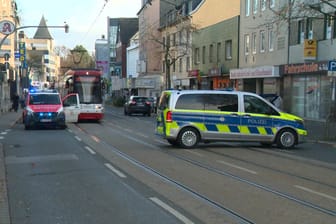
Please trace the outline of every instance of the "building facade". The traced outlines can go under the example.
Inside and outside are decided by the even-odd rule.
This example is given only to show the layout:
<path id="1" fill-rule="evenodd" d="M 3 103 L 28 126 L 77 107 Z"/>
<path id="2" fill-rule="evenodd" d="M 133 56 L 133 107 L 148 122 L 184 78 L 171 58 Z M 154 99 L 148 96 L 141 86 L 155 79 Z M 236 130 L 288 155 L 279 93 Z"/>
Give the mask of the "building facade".
<path id="1" fill-rule="evenodd" d="M 20 26 L 16 1 L 12 0 L 4 0 L 0 2 L 0 22 L 1 26 L 0 39 L 1 44 L 0 45 L 0 112 L 8 111 L 11 105 L 10 100 L 14 93 L 18 91 L 19 87 L 19 74 L 18 65 L 15 64 L 15 52 L 17 49 L 17 36 L 16 27 Z M 9 24 L 15 25 L 11 27 Z"/>
<path id="2" fill-rule="evenodd" d="M 108 35 L 109 57 L 109 68 L 111 76 L 111 88 L 112 94 L 119 95 L 128 95 L 127 80 L 126 68 L 127 68 L 126 52 L 129 42 L 131 38 L 138 30 L 138 18 L 108 18 Z"/>

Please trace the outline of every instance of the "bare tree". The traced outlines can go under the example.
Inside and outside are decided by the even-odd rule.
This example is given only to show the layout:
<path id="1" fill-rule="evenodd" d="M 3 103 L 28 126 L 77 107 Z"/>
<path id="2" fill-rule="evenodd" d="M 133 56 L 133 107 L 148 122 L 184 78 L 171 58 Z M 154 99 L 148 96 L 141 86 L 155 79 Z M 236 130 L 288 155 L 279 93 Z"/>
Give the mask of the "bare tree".
<path id="1" fill-rule="evenodd" d="M 184 57 L 190 54 L 192 46 L 190 37 L 192 32 L 194 32 L 197 30 L 195 25 L 191 24 L 191 19 L 187 16 L 183 16 L 174 8 L 174 12 L 176 16 L 174 21 L 160 28 L 159 31 L 160 35 L 158 35 L 157 31 L 147 27 L 144 37 L 147 41 L 152 41 L 161 47 L 157 50 L 159 50 L 162 56 L 164 65 L 165 72 L 166 88 L 169 89 L 171 88 L 171 68 L 179 59 Z"/>

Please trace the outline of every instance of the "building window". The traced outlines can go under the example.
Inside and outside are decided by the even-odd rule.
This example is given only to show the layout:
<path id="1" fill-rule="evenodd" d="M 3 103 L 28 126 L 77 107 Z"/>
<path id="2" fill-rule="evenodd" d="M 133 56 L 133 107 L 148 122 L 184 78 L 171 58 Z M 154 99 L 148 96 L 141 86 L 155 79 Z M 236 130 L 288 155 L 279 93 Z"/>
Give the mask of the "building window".
<path id="1" fill-rule="evenodd" d="M 307 21 L 307 36 L 308 34 L 307 38 L 311 40 L 312 38 L 313 40 L 313 22 L 312 18 L 308 18 Z"/>
<path id="2" fill-rule="evenodd" d="M 204 45 L 202 48 L 202 64 L 205 64 L 206 51 L 206 47 Z"/>
<path id="3" fill-rule="evenodd" d="M 221 61 L 221 43 L 219 43 L 221 42 L 217 43 L 217 52 L 216 56 L 217 60 L 217 63 Z"/>
<path id="4" fill-rule="evenodd" d="M 264 11 L 266 10 L 266 6 L 267 0 L 261 0 L 261 10 Z"/>
<path id="5" fill-rule="evenodd" d="M 302 20 L 298 21 L 298 43 L 301 44 L 304 42 L 305 34 L 304 22 L 305 21 Z"/>
<path id="6" fill-rule="evenodd" d="M 175 46 L 176 46 L 176 33 L 172 34 L 173 38 L 172 36 L 172 45 Z"/>
<path id="7" fill-rule="evenodd" d="M 270 6 L 270 8 L 274 8 L 275 6 L 275 0 L 269 0 L 270 4 L 269 2 Z"/>
<path id="8" fill-rule="evenodd" d="M 225 43 L 225 59 L 228 60 L 232 60 L 232 40 L 227 40 Z"/>
<path id="9" fill-rule="evenodd" d="M 194 62 L 195 64 L 199 64 L 200 62 L 200 49 L 199 48 L 195 48 L 194 57 Z"/>
<path id="10" fill-rule="evenodd" d="M 253 0 L 253 14 L 257 14 L 258 10 L 258 4 L 259 0 Z"/>
<path id="11" fill-rule="evenodd" d="M 173 69 L 172 67 L 173 72 L 176 72 L 176 59 L 174 57 L 173 61 L 173 65 L 172 63 Z"/>
<path id="12" fill-rule="evenodd" d="M 327 15 L 325 21 L 325 39 L 332 39 L 332 29 L 334 21 L 332 16 L 331 15 Z"/>
<path id="13" fill-rule="evenodd" d="M 274 34 L 273 29 L 269 29 L 268 35 L 269 45 L 269 51 L 273 51 L 274 49 Z"/>
<path id="14" fill-rule="evenodd" d="M 183 62 L 182 58 L 179 58 L 179 72 L 182 72 Z"/>
<path id="15" fill-rule="evenodd" d="M 163 44 L 162 47 L 164 51 L 166 44 L 166 38 L 164 37 L 163 36 L 162 41 Z"/>
<path id="16" fill-rule="evenodd" d="M 213 61 L 214 49 L 212 48 L 214 48 L 212 43 L 209 47 L 209 62 L 212 63 Z"/>
<path id="17" fill-rule="evenodd" d="M 186 60 L 186 71 L 187 73 L 190 69 L 190 57 L 187 57 Z"/>
<path id="18" fill-rule="evenodd" d="M 166 62 L 164 60 L 162 63 L 162 72 L 165 73 L 166 71 Z"/>
<path id="19" fill-rule="evenodd" d="M 261 30 L 260 33 L 260 51 L 261 53 L 265 52 L 266 48 L 266 35 L 264 30 Z"/>
<path id="20" fill-rule="evenodd" d="M 183 44 L 182 43 L 182 31 L 179 31 L 179 45 Z"/>
<path id="21" fill-rule="evenodd" d="M 250 46 L 250 38 L 248 34 L 244 36 L 244 49 L 245 55 L 249 55 L 249 54 L 250 48 L 249 50 Z"/>
<path id="22" fill-rule="evenodd" d="M 256 33 L 252 33 L 252 53 L 255 54 L 257 53 L 257 34 Z"/>
<path id="23" fill-rule="evenodd" d="M 252 0 L 245 0 L 245 15 L 248 16 L 250 15 L 250 1 Z"/>

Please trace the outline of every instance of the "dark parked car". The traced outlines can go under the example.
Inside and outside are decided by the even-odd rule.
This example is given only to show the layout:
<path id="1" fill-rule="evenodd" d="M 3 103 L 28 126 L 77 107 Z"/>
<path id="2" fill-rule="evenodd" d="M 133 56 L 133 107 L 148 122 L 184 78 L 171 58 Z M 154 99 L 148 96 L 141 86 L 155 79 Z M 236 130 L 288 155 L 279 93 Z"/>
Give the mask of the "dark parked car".
<path id="1" fill-rule="evenodd" d="M 124 106 L 124 114 L 126 115 L 130 115 L 134 113 L 140 113 L 144 115 L 150 116 L 151 114 L 151 103 L 148 97 L 140 96 L 131 96 L 126 102 Z"/>

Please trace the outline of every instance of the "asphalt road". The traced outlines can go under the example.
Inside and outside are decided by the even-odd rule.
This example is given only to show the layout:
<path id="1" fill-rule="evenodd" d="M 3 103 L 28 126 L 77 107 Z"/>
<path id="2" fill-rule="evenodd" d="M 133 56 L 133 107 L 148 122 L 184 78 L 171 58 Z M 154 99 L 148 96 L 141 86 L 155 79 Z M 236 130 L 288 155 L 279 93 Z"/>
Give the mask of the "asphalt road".
<path id="1" fill-rule="evenodd" d="M 107 108 L 103 123 L 82 123 L 69 125 L 68 130 L 40 130 L 24 131 L 22 124 L 17 124 L 10 128 L 1 140 L 5 154 L 11 223 L 165 223 L 336 223 L 336 151 L 333 144 L 315 143 L 311 142 L 305 143 L 292 150 L 262 147 L 257 143 L 221 143 L 201 144 L 196 149 L 186 150 L 173 147 L 164 140 L 154 135 L 155 118 L 139 115 L 125 116 L 121 108 Z"/>

